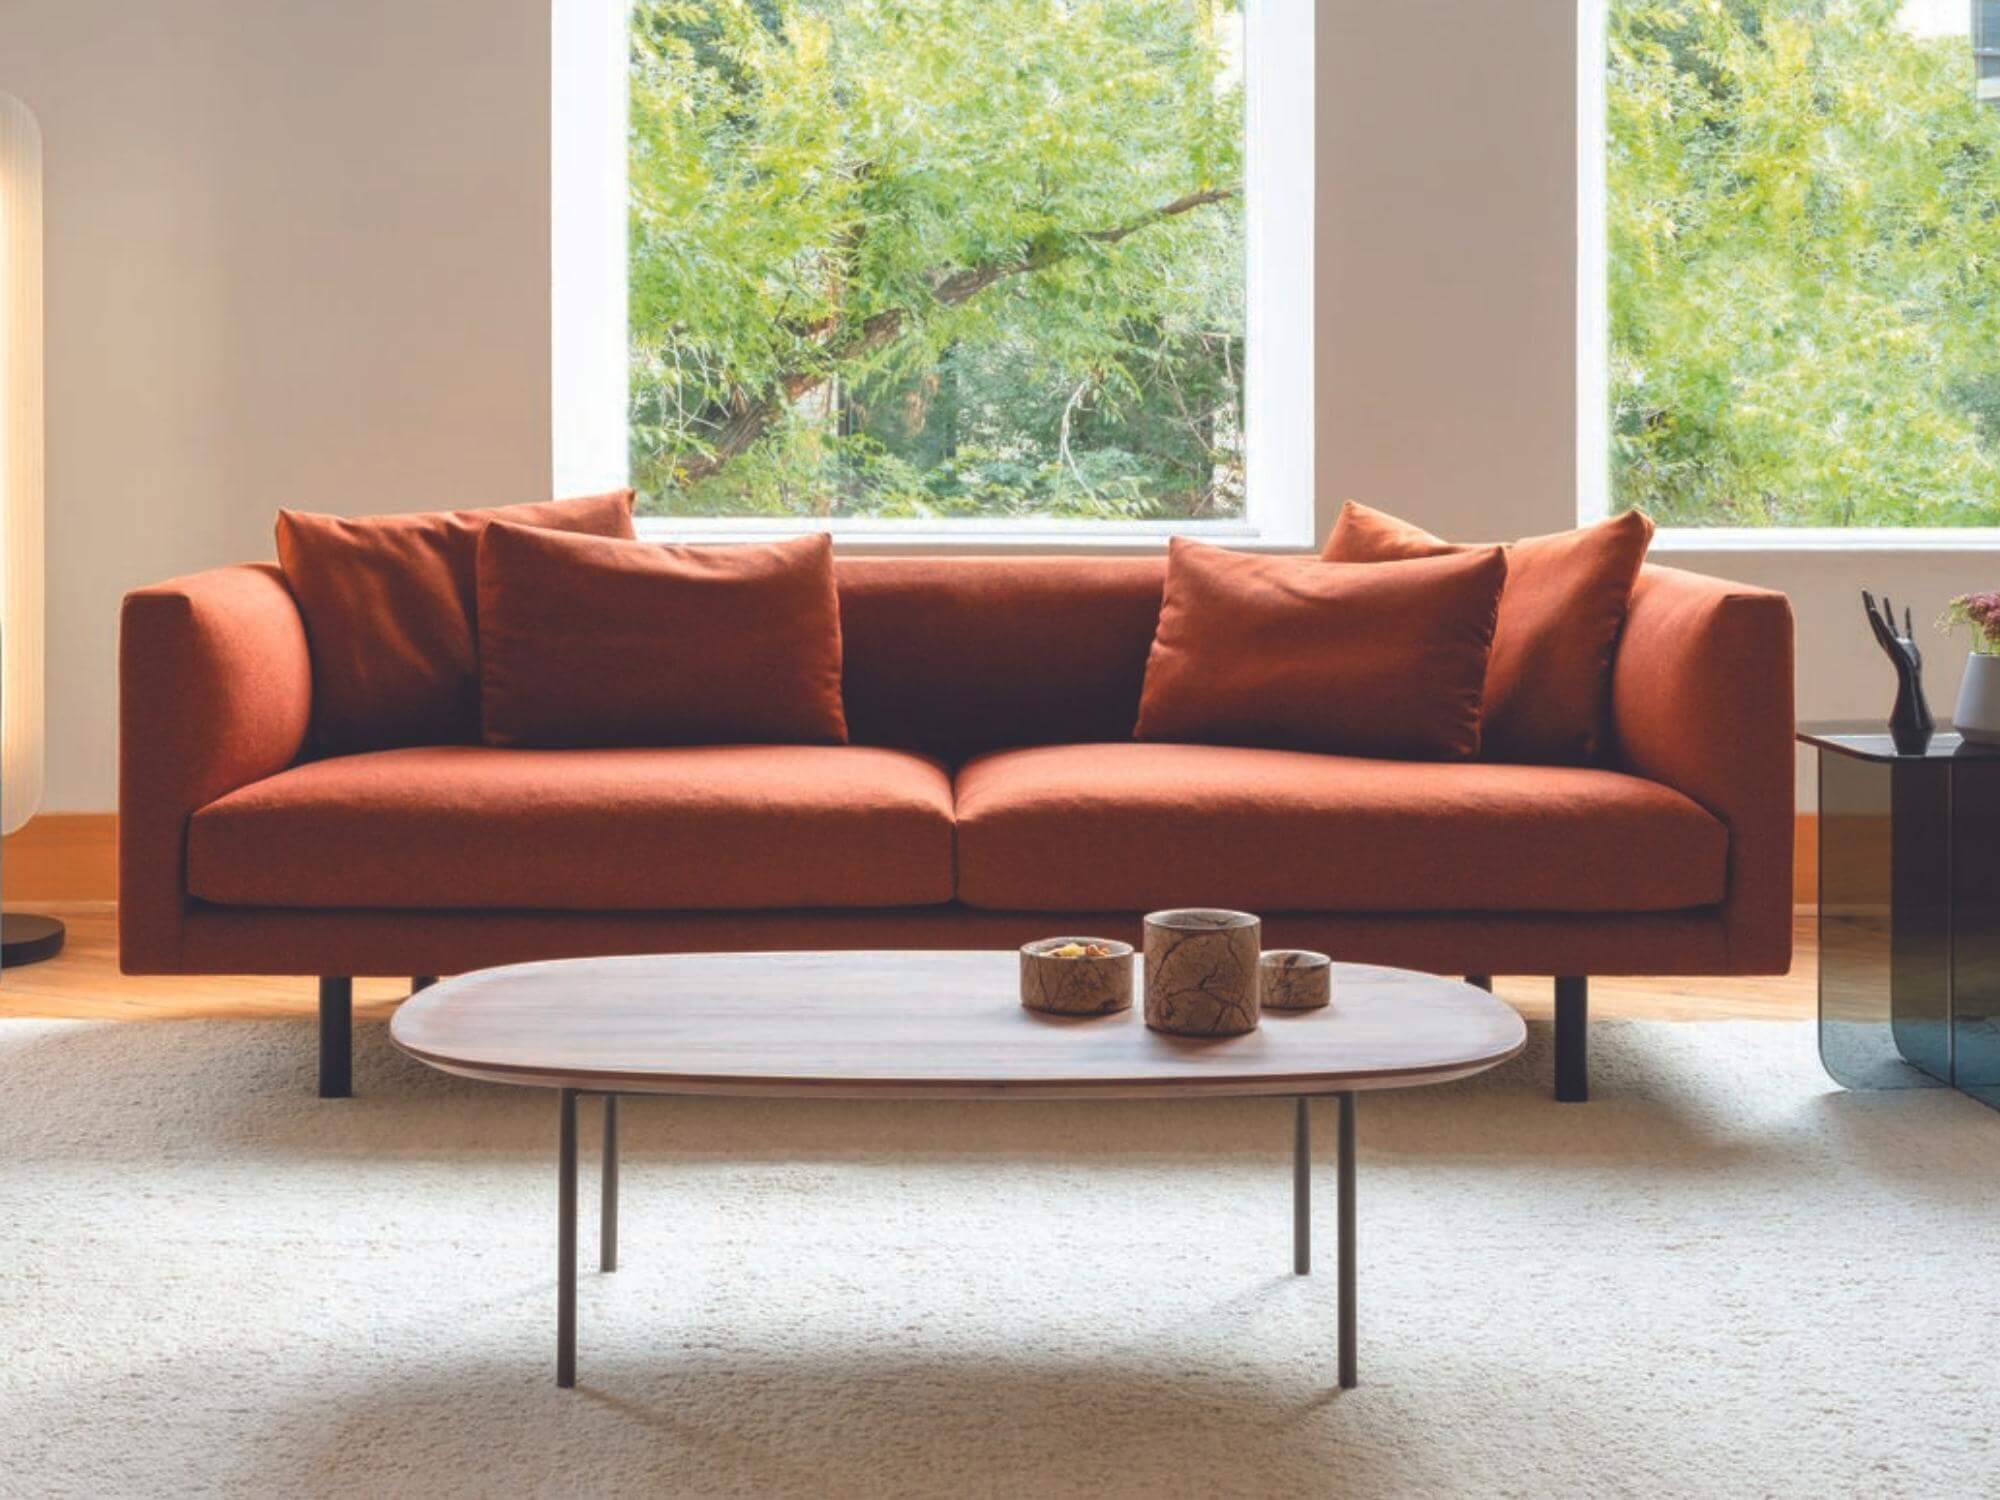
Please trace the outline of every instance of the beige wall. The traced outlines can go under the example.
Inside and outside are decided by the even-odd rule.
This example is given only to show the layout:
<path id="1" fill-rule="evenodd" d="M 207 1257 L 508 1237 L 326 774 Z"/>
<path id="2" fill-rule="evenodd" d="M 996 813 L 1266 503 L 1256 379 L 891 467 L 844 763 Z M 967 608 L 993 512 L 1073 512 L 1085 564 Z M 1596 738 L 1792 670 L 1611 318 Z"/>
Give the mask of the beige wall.
<path id="1" fill-rule="evenodd" d="M 1511 0 L 1467 5 L 1460 0 L 1337 0 L 1319 7 L 1319 312 L 1317 457 L 1322 476 L 1322 533 L 1343 496 L 1379 503 L 1448 535 L 1480 538 L 1573 525 L 1575 510 L 1575 0 Z"/>
<path id="2" fill-rule="evenodd" d="M 50 808 L 105 809 L 114 801 L 116 606 L 125 587 L 270 550 L 271 513 L 283 504 L 352 512 L 537 498 L 549 487 L 548 0 L 0 0 L 0 82 L 39 111 L 47 147 L 49 400 Z M 1575 0 L 1324 0 L 1320 7 L 1319 401 L 1322 528 L 1341 495 L 1370 499 L 1459 536 L 1505 535 L 1563 527 L 1575 513 Z M 1889 696 L 1852 596 L 1866 581 L 1933 613 L 1947 591 L 2000 582 L 2000 556 L 1744 554 L 1671 559 L 1792 591 L 1802 613 L 1801 705 L 1812 716 L 1879 712 Z M 1933 653 L 1933 704 L 1948 713 L 1959 655 L 1941 639 Z"/>
<path id="3" fill-rule="evenodd" d="M 115 651 L 117 600 L 127 587 L 218 563 L 270 555 L 272 514 L 280 504 L 351 512 L 544 497 L 548 471 L 548 0 L 5 0 L 0 5 L 0 83 L 37 110 L 45 133 L 50 809 L 108 809 L 115 799 Z"/>

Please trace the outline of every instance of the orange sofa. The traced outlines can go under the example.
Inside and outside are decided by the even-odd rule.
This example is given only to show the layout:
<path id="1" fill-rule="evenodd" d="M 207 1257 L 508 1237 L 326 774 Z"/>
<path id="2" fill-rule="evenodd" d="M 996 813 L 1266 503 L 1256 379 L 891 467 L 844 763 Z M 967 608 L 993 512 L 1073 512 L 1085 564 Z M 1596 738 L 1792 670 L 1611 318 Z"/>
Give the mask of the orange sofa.
<path id="1" fill-rule="evenodd" d="M 312 671 L 303 624 L 277 567 L 231 566 L 132 592 L 124 603 L 121 644 L 120 941 L 125 972 L 320 975 L 322 1092 L 347 1093 L 351 975 L 439 975 L 520 960 L 620 952 L 875 947 L 1002 947 L 1063 930 L 1134 936 L 1139 914 L 1164 905 L 1215 904 L 1260 911 L 1269 944 L 1322 948 L 1340 958 L 1460 974 L 1545 974 L 1558 978 L 1558 1096 L 1583 1098 L 1587 975 L 1782 973 L 1790 962 L 1793 813 L 1792 618 L 1784 596 L 1656 566 L 1643 571 L 1614 667 L 1614 758 L 1597 767 L 1395 762 L 1130 739 L 1164 577 L 1160 559 L 841 559 L 838 569 L 850 745 L 545 751 L 448 745 L 309 759 Z"/>

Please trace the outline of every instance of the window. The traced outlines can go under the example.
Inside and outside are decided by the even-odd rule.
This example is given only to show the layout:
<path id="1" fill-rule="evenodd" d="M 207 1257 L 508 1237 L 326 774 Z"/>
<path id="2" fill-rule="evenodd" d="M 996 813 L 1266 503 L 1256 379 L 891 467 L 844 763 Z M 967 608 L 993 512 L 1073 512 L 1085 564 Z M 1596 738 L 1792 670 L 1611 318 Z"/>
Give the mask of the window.
<path id="1" fill-rule="evenodd" d="M 655 530 L 729 534 L 812 525 L 885 536 L 1088 534 L 1126 538 L 1179 529 L 1305 543 L 1311 531 L 1311 6 L 1308 0 L 641 0 L 615 7 L 625 40 L 619 309 L 604 305 L 606 233 L 564 247 L 566 210 L 603 216 L 601 118 L 602 18 L 594 42 L 557 36 L 556 143 L 557 472 L 606 474 L 606 424 L 563 409 L 605 399 L 607 338 L 589 322 L 618 317 L 626 471 Z"/>
<path id="2" fill-rule="evenodd" d="M 2000 0 L 1974 0 L 1972 41 L 1976 60 L 1978 97 L 1987 104 L 2000 104 Z"/>
<path id="3" fill-rule="evenodd" d="M 1604 168 L 1609 508 L 1643 507 L 1666 526 L 1847 529 L 2000 527 L 2000 111 L 1983 104 L 2000 80 L 2000 4 L 1941 0 L 1608 0 Z"/>

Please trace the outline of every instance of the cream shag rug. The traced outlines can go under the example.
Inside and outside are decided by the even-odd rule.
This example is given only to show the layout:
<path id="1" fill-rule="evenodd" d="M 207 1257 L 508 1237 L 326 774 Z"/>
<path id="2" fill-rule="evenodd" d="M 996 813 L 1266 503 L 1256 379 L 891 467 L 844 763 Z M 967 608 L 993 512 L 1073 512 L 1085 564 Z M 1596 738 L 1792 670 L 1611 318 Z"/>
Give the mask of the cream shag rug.
<path id="1" fill-rule="evenodd" d="M 380 1026 L 362 1030 L 354 1101 L 312 1100 L 306 1023 L 0 1023 L 0 1493 L 11 1495 L 1354 1495 L 1963 1495 L 2000 1493 L 1999 1115 L 1948 1092 L 1845 1095 L 1822 1075 L 1804 1024 L 1598 1024 L 1594 1104 L 1561 1108 L 1547 1099 L 1545 1034 L 1518 1063 L 1476 1082 L 1360 1101 L 1361 1389 L 1334 1390 L 1333 1118 L 1318 1122 L 1317 1275 L 1289 1276 L 1289 1103 L 916 1105 L 635 1100 L 626 1106 L 621 1271 L 583 1277 L 579 1390 L 553 1388 L 554 1096 L 448 1080 L 394 1055 Z M 583 1262 L 594 1267 L 594 1104 L 586 1104 Z"/>

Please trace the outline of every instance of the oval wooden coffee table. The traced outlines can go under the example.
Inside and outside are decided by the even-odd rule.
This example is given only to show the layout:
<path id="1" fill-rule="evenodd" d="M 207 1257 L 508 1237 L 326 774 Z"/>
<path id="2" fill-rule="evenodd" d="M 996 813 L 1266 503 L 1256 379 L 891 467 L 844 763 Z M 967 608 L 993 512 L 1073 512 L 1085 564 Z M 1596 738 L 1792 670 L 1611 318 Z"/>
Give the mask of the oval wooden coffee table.
<path id="1" fill-rule="evenodd" d="M 1092 1018 L 1046 1017 L 1020 1007 L 1016 953 L 983 951 L 712 954 L 566 960 L 495 968 L 445 981 L 408 999 L 392 1018 L 392 1037 L 410 1055 L 454 1075 L 559 1090 L 557 1384 L 572 1387 L 576 1375 L 577 1097 L 588 1092 L 604 1098 L 599 1266 L 611 1272 L 617 1257 L 617 1100 L 624 1093 L 819 1098 L 1048 1099 L 1286 1096 L 1294 1098 L 1294 1272 L 1309 1272 L 1310 1099 L 1331 1094 L 1338 1110 L 1339 1380 L 1343 1388 L 1356 1384 L 1354 1133 L 1356 1092 L 1448 1082 L 1494 1067 L 1524 1046 L 1525 1028 L 1514 1010 L 1472 985 L 1402 970 L 1337 964 L 1332 1008 L 1298 1013 L 1265 1012 L 1262 1028 L 1243 1037 L 1194 1041 L 1150 1032 L 1136 1010 Z"/>

